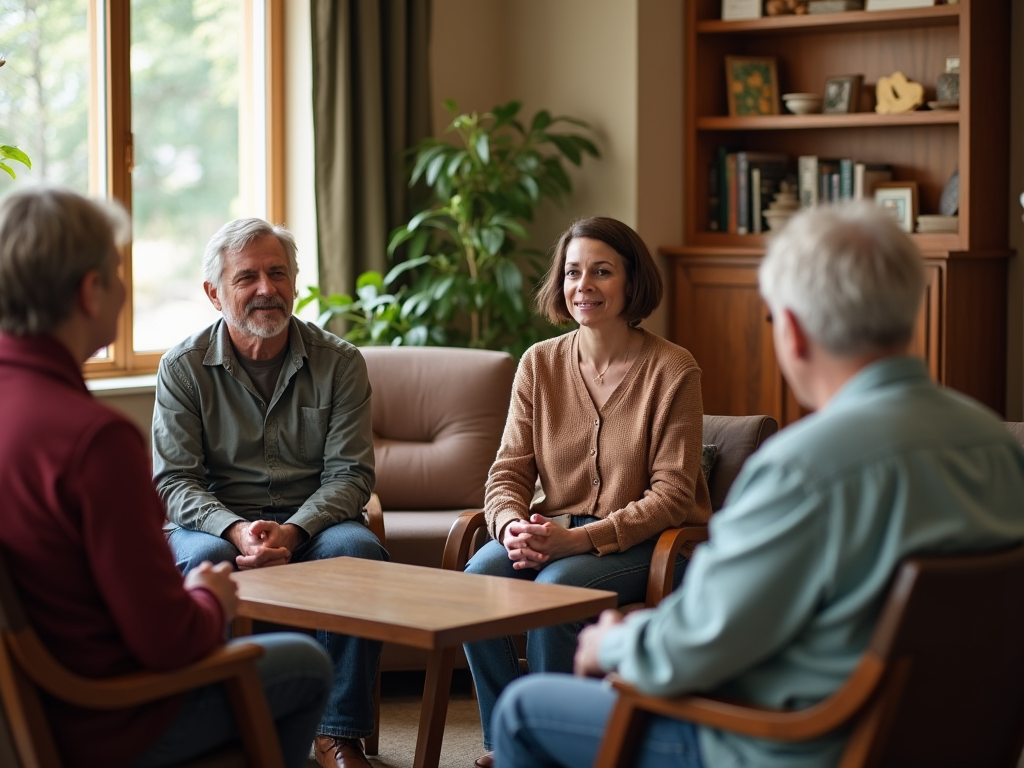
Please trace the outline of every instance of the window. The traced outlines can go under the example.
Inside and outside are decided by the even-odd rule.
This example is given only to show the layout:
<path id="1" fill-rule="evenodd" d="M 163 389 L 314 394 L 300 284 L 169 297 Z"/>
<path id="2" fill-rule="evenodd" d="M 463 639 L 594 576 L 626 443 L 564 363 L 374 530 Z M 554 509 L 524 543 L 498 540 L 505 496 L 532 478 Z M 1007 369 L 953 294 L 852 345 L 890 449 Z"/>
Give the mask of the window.
<path id="1" fill-rule="evenodd" d="M 120 200 L 133 215 L 133 244 L 123 256 L 124 278 L 129 291 L 118 340 L 87 364 L 88 375 L 155 371 L 161 352 L 218 317 L 202 290 L 202 251 L 208 239 L 224 222 L 242 215 L 283 220 L 282 146 L 282 0 L 7 0 L 0 11 L 0 49 L 8 59 L 0 89 L 0 125 L 5 125 L 3 141 L 17 145 L 32 157 L 33 169 L 20 171 L 16 182 L 0 180 L 0 195 L 19 184 L 45 181 Z"/>

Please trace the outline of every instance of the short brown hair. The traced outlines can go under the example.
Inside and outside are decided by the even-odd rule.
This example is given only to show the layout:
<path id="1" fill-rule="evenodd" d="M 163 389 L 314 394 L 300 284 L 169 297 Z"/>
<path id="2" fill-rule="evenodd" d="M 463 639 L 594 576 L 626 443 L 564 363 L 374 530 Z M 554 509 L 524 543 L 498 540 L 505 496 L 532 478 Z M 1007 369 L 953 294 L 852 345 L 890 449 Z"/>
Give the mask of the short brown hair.
<path id="1" fill-rule="evenodd" d="M 627 277 L 627 292 L 625 306 L 622 314 L 627 323 L 634 326 L 651 314 L 660 304 L 663 293 L 663 283 L 659 269 L 643 240 L 632 228 L 620 221 L 606 217 L 589 217 L 575 220 L 560 236 L 554 248 L 550 267 L 537 293 L 535 304 L 537 311 L 556 325 L 564 325 L 573 320 L 565 301 L 563 289 L 566 254 L 570 242 L 577 238 L 587 238 L 602 242 L 617 252 L 623 260 Z"/>

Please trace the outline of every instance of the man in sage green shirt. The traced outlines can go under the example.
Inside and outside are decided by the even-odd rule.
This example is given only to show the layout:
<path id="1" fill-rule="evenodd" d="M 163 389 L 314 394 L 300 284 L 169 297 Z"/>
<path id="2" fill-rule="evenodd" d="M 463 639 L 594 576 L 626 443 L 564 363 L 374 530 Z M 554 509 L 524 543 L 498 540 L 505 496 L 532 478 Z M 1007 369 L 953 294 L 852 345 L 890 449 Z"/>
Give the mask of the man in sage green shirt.
<path id="1" fill-rule="evenodd" d="M 1024 451 L 996 418 L 981 405 L 933 383 L 922 360 L 907 355 L 924 286 L 923 265 L 915 246 L 885 213 L 866 203 L 801 212 L 773 239 L 760 270 L 760 289 L 772 315 L 775 348 L 781 369 L 801 404 L 816 412 L 781 431 L 748 460 L 720 512 L 710 519 L 710 540 L 696 549 L 681 586 L 657 608 L 624 616 L 610 610 L 581 634 L 574 667 L 581 676 L 614 671 L 646 693 L 668 696 L 700 691 L 768 707 L 803 709 L 832 694 L 848 679 L 866 648 L 898 562 L 910 555 L 998 549 L 1024 540 Z M 555 675 L 521 677 L 499 700 L 493 723 L 497 768 L 591 765 L 616 694 L 596 681 Z M 655 718 L 636 749 L 635 766 L 819 768 L 836 765 L 845 744 L 845 732 L 798 744 L 750 738 L 665 718 Z"/>
<path id="2" fill-rule="evenodd" d="M 186 573 L 204 561 L 229 562 L 241 569 L 342 556 L 387 560 L 387 554 L 361 519 L 375 481 L 371 423 L 370 388 L 364 361 L 355 346 L 292 316 L 297 270 L 294 240 L 290 232 L 257 219 L 240 219 L 227 224 L 209 241 L 204 258 L 204 290 L 224 318 L 165 353 L 159 368 L 153 426 L 154 474 L 172 525 L 168 540 L 180 569 Z M 382 644 L 322 631 L 317 636 L 335 663 L 335 680 L 328 706 L 317 733 L 315 756 L 323 766 L 368 766 L 359 739 L 373 732 L 373 687 Z"/>

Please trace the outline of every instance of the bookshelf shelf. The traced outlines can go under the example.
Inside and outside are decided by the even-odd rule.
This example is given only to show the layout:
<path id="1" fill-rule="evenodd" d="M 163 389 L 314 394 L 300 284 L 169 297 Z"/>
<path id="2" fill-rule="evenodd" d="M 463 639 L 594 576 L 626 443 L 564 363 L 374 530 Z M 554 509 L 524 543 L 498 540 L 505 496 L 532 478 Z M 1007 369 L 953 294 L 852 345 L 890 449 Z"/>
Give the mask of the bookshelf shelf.
<path id="1" fill-rule="evenodd" d="M 698 131 L 760 131 L 773 130 L 879 128 L 939 125 L 958 125 L 960 121 L 960 110 L 919 110 L 901 114 L 880 114 L 872 112 L 860 112 L 849 114 L 772 115 L 739 117 L 717 116 L 698 117 L 694 125 Z"/>
<path id="2" fill-rule="evenodd" d="M 778 370 L 755 276 L 770 234 L 733 234 L 711 228 L 708 177 L 722 150 L 789 155 L 795 173 L 797 156 L 814 155 L 891 166 L 895 180 L 916 182 L 920 213 L 937 213 L 942 192 L 954 171 L 959 175 L 959 232 L 911 235 L 927 261 L 928 289 L 912 349 L 925 358 L 934 377 L 1001 412 L 1005 407 L 1006 275 L 1009 224 L 1007 206 L 1009 136 L 1010 4 L 993 0 L 962 0 L 955 4 L 900 10 L 769 17 L 742 21 L 721 21 L 721 0 L 686 0 L 684 31 L 683 241 L 660 248 L 669 261 L 673 283 L 670 336 L 692 352 L 702 367 L 705 411 L 724 414 L 772 413 L 783 425 L 802 415 Z M 861 100 L 849 114 L 728 116 L 725 56 L 773 57 L 777 63 L 779 92 L 822 92 L 828 76 L 862 74 Z M 960 110 L 922 110 L 890 116 L 874 113 L 875 83 L 897 70 L 926 87 L 925 101 L 935 100 L 934 85 L 949 56 L 960 56 Z"/>

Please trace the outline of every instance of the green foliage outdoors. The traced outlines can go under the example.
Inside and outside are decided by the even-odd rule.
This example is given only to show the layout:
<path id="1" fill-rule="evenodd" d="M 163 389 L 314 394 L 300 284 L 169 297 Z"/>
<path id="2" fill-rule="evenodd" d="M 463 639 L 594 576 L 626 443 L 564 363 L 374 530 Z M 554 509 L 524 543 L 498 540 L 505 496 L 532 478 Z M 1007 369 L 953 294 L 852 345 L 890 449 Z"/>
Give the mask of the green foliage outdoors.
<path id="1" fill-rule="evenodd" d="M 16 171 L 5 161 L 12 160 L 21 163 L 31 170 L 31 161 L 28 155 L 16 146 L 6 145 L 0 144 L 0 169 L 9 174 L 12 179 L 16 177 Z M 0 68 L 6 63 L 6 61 L 3 54 L 0 54 Z"/>
<path id="2" fill-rule="evenodd" d="M 571 117 L 555 117 L 543 109 L 526 125 L 517 119 L 521 106 L 516 100 L 484 113 L 458 114 L 454 101 L 444 102 L 455 116 L 446 133 L 455 133 L 456 143 L 429 138 L 411 150 L 410 186 L 425 184 L 432 194 L 429 205 L 391 233 L 388 252 L 392 259 L 402 249 L 406 257 L 385 275 L 371 271 L 359 276 L 355 297 L 335 294 L 327 297 L 312 288 L 298 306 L 318 301 L 322 322 L 338 317 L 348 322 L 347 338 L 357 344 L 449 345 L 507 350 L 517 357 L 533 342 L 556 334 L 557 330 L 531 312 L 527 294 L 544 272 L 543 254 L 521 247 L 529 236 L 524 224 L 533 220 L 534 210 L 545 198 L 559 202 L 573 189 L 563 160 L 580 165 L 585 155 L 600 157 L 596 146 L 583 133 L 556 130 L 566 124 L 589 130 L 585 122 Z"/>

